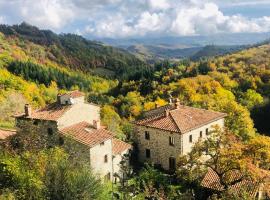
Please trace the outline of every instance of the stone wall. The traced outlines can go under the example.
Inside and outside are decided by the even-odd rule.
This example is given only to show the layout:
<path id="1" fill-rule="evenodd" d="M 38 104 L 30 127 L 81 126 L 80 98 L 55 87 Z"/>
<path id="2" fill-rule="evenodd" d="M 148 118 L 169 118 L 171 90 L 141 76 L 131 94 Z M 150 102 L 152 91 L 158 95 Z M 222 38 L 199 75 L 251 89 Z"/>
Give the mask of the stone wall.
<path id="1" fill-rule="evenodd" d="M 30 140 L 28 139 L 32 140 L 32 144 L 30 142 L 29 145 L 31 145 L 36 143 L 36 146 L 45 147 L 49 147 L 60 144 L 59 143 L 59 138 L 57 124 L 55 121 L 49 121 L 33 119 L 23 118 L 17 118 L 16 121 L 16 126 L 17 136 L 22 138 L 23 139 Z"/>
<path id="2" fill-rule="evenodd" d="M 114 174 L 116 174 L 120 176 L 121 176 L 121 165 L 120 163 L 123 159 L 124 155 L 129 154 L 129 149 L 128 149 L 124 151 L 120 154 L 115 155 L 113 161 L 113 170 Z M 129 164 L 128 162 L 127 164 Z"/>
<path id="3" fill-rule="evenodd" d="M 138 157 L 140 162 L 146 162 L 161 165 L 162 168 L 169 170 L 169 158 L 172 157 L 176 159 L 181 155 L 185 154 L 191 151 L 192 147 L 198 140 L 200 136 L 200 131 L 202 131 L 202 137 L 205 138 L 207 137 L 205 132 L 207 127 L 210 133 L 214 125 L 219 125 L 220 127 L 224 127 L 224 119 L 221 119 L 191 131 L 182 135 L 178 133 L 171 132 L 158 129 L 141 126 L 136 126 L 136 142 L 138 146 Z M 146 158 L 146 149 L 150 149 L 151 158 Z M 150 140 L 145 139 L 145 131 L 148 131 L 150 135 Z M 171 136 L 174 140 L 174 146 L 170 145 L 169 140 Z M 192 136 L 192 142 L 188 141 L 191 134 Z"/>
<path id="4" fill-rule="evenodd" d="M 138 126 L 136 131 L 137 133 L 137 137 L 136 138 L 139 152 L 138 153 L 139 161 L 144 162 L 149 162 L 149 163 L 161 165 L 164 169 L 169 169 L 169 158 L 172 157 L 177 158 L 181 153 L 181 146 L 182 148 L 181 141 L 181 135 L 177 133 L 169 132 L 157 129 L 144 127 L 142 126 Z M 175 143 L 174 147 L 169 144 L 169 137 L 173 137 L 175 142 Z M 151 154 L 151 158 L 150 159 L 146 158 L 146 149 L 150 149 Z M 150 136 L 150 140 L 146 140 L 145 137 L 145 131 L 149 131 Z"/>

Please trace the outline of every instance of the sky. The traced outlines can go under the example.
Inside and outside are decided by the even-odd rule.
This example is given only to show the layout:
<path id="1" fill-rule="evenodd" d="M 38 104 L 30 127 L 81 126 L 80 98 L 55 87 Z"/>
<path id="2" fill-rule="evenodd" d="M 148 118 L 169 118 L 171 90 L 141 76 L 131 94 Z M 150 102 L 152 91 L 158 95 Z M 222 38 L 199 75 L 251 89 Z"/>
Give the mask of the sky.
<path id="1" fill-rule="evenodd" d="M 50 29 L 58 33 L 74 33 L 93 38 L 118 38 L 151 37 L 207 35 L 222 33 L 257 33 L 270 32 L 270 0 L 0 0 L 0 23 L 9 24 L 18 24 L 24 21 L 43 29 Z"/>

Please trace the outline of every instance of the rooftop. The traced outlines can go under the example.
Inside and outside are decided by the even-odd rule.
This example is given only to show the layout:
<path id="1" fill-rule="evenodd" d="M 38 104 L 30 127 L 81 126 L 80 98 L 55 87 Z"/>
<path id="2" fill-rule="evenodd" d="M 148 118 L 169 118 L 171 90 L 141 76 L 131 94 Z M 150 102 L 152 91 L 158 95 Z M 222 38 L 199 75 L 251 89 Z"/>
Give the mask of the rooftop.
<path id="1" fill-rule="evenodd" d="M 242 177 L 241 173 L 237 170 L 234 170 L 229 176 L 227 181 L 232 183 L 232 185 L 227 189 L 236 194 L 240 194 L 244 191 L 241 190 L 245 189 L 251 197 L 255 197 L 255 196 L 259 189 L 260 184 L 254 183 L 253 181 L 242 178 Z M 202 186 L 209 189 L 219 191 L 223 191 L 224 189 L 220 181 L 219 177 L 215 171 L 210 168 L 209 167 L 208 171 L 205 176 L 201 183 L 201 187 Z"/>
<path id="2" fill-rule="evenodd" d="M 11 136 L 16 134 L 16 130 L 10 130 L 4 129 L 0 129 L 0 140 L 3 140 Z"/>
<path id="3" fill-rule="evenodd" d="M 61 95 L 59 96 L 67 95 L 72 98 L 77 98 L 85 96 L 85 94 L 84 93 L 77 90 L 69 92 L 68 92 Z"/>
<path id="4" fill-rule="evenodd" d="M 68 136 L 77 141 L 81 143 L 90 147 L 92 147 L 103 142 L 104 142 L 109 139 L 112 139 L 113 135 L 110 131 L 100 128 L 101 129 L 96 129 L 90 124 L 86 122 L 81 122 L 76 124 L 75 124 L 68 127 L 64 128 L 61 130 L 60 131 L 63 135 Z"/>
<path id="5" fill-rule="evenodd" d="M 209 110 L 202 109 L 181 105 L 168 104 L 162 107 L 157 108 L 149 111 L 144 114 L 144 118 L 135 122 L 136 125 L 144 126 L 149 127 L 160 129 L 173 132 L 182 133 L 182 134 L 210 123 L 226 117 L 226 113 L 217 112 Z"/>
<path id="6" fill-rule="evenodd" d="M 131 145 L 118 139 L 115 139 L 114 137 L 113 142 L 113 155 L 117 155 L 122 153 L 123 152 L 128 149 L 131 149 Z"/>
<path id="7" fill-rule="evenodd" d="M 17 118 L 26 118 L 33 119 L 48 120 L 55 121 L 57 120 L 65 114 L 72 106 L 73 105 L 63 105 L 59 104 L 56 102 L 57 103 L 50 104 L 44 108 L 36 110 L 33 110 L 30 116 L 26 116 L 25 113 L 17 115 L 14 116 Z"/>

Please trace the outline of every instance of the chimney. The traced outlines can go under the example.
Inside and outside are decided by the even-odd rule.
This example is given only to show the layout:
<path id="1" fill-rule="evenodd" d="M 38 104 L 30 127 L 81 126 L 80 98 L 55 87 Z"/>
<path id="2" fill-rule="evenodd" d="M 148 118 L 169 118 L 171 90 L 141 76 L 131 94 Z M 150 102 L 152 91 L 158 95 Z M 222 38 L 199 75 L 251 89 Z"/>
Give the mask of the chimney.
<path id="1" fill-rule="evenodd" d="M 25 108 L 24 106 L 25 112 L 25 116 L 27 117 L 31 117 L 31 108 L 29 104 L 25 104 Z"/>
<path id="2" fill-rule="evenodd" d="M 170 110 L 168 109 L 166 109 L 165 112 L 165 116 L 168 117 L 169 115 Z"/>
<path id="3" fill-rule="evenodd" d="M 93 125 L 95 129 L 100 129 L 101 125 L 100 124 L 100 120 L 93 120 Z"/>
<path id="4" fill-rule="evenodd" d="M 180 104 L 181 106 L 180 101 L 177 97 L 175 100 L 175 107 L 176 109 L 180 108 Z"/>

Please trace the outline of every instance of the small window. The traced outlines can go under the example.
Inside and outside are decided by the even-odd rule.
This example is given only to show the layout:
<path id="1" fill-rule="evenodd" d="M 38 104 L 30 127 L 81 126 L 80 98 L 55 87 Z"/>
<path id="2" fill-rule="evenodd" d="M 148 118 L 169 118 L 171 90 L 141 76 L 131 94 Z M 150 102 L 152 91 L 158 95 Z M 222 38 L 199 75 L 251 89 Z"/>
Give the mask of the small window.
<path id="1" fill-rule="evenodd" d="M 189 138 L 189 142 L 192 143 L 193 141 L 192 135 L 190 135 Z"/>
<path id="2" fill-rule="evenodd" d="M 103 146 L 104 144 L 104 142 L 102 142 L 101 141 L 100 146 Z"/>
<path id="3" fill-rule="evenodd" d="M 65 103 L 67 105 L 70 103 L 66 100 Z"/>
<path id="4" fill-rule="evenodd" d="M 150 149 L 146 149 L 146 158 L 151 158 L 151 154 Z"/>
<path id="5" fill-rule="evenodd" d="M 60 146 L 64 145 L 64 139 L 61 137 L 59 137 L 59 144 Z"/>
<path id="6" fill-rule="evenodd" d="M 107 163 L 108 161 L 108 155 L 105 155 L 104 158 L 104 162 Z"/>
<path id="7" fill-rule="evenodd" d="M 111 174 L 109 173 L 111 172 L 107 173 L 104 177 L 105 180 L 110 180 Z"/>
<path id="8" fill-rule="evenodd" d="M 170 135 L 169 140 L 169 144 L 170 146 L 174 146 L 175 145 L 175 141 L 173 136 L 172 138 Z"/>
<path id="9" fill-rule="evenodd" d="M 200 138 L 204 137 L 203 136 L 203 132 L 201 130 L 200 132 Z"/>
<path id="10" fill-rule="evenodd" d="M 150 140 L 150 135 L 149 131 L 145 131 L 145 138 L 146 140 Z"/>
<path id="11" fill-rule="evenodd" d="M 39 121 L 37 120 L 35 120 L 33 124 L 36 125 L 38 125 Z"/>
<path id="12" fill-rule="evenodd" d="M 47 129 L 48 135 L 53 135 L 53 129 L 52 128 L 49 128 Z"/>
<path id="13" fill-rule="evenodd" d="M 206 135 L 209 135 L 209 130 L 210 129 L 206 128 Z"/>
<path id="14" fill-rule="evenodd" d="M 175 170 L 176 168 L 176 159 L 174 157 L 170 157 L 169 160 L 169 169 L 171 170 Z"/>

